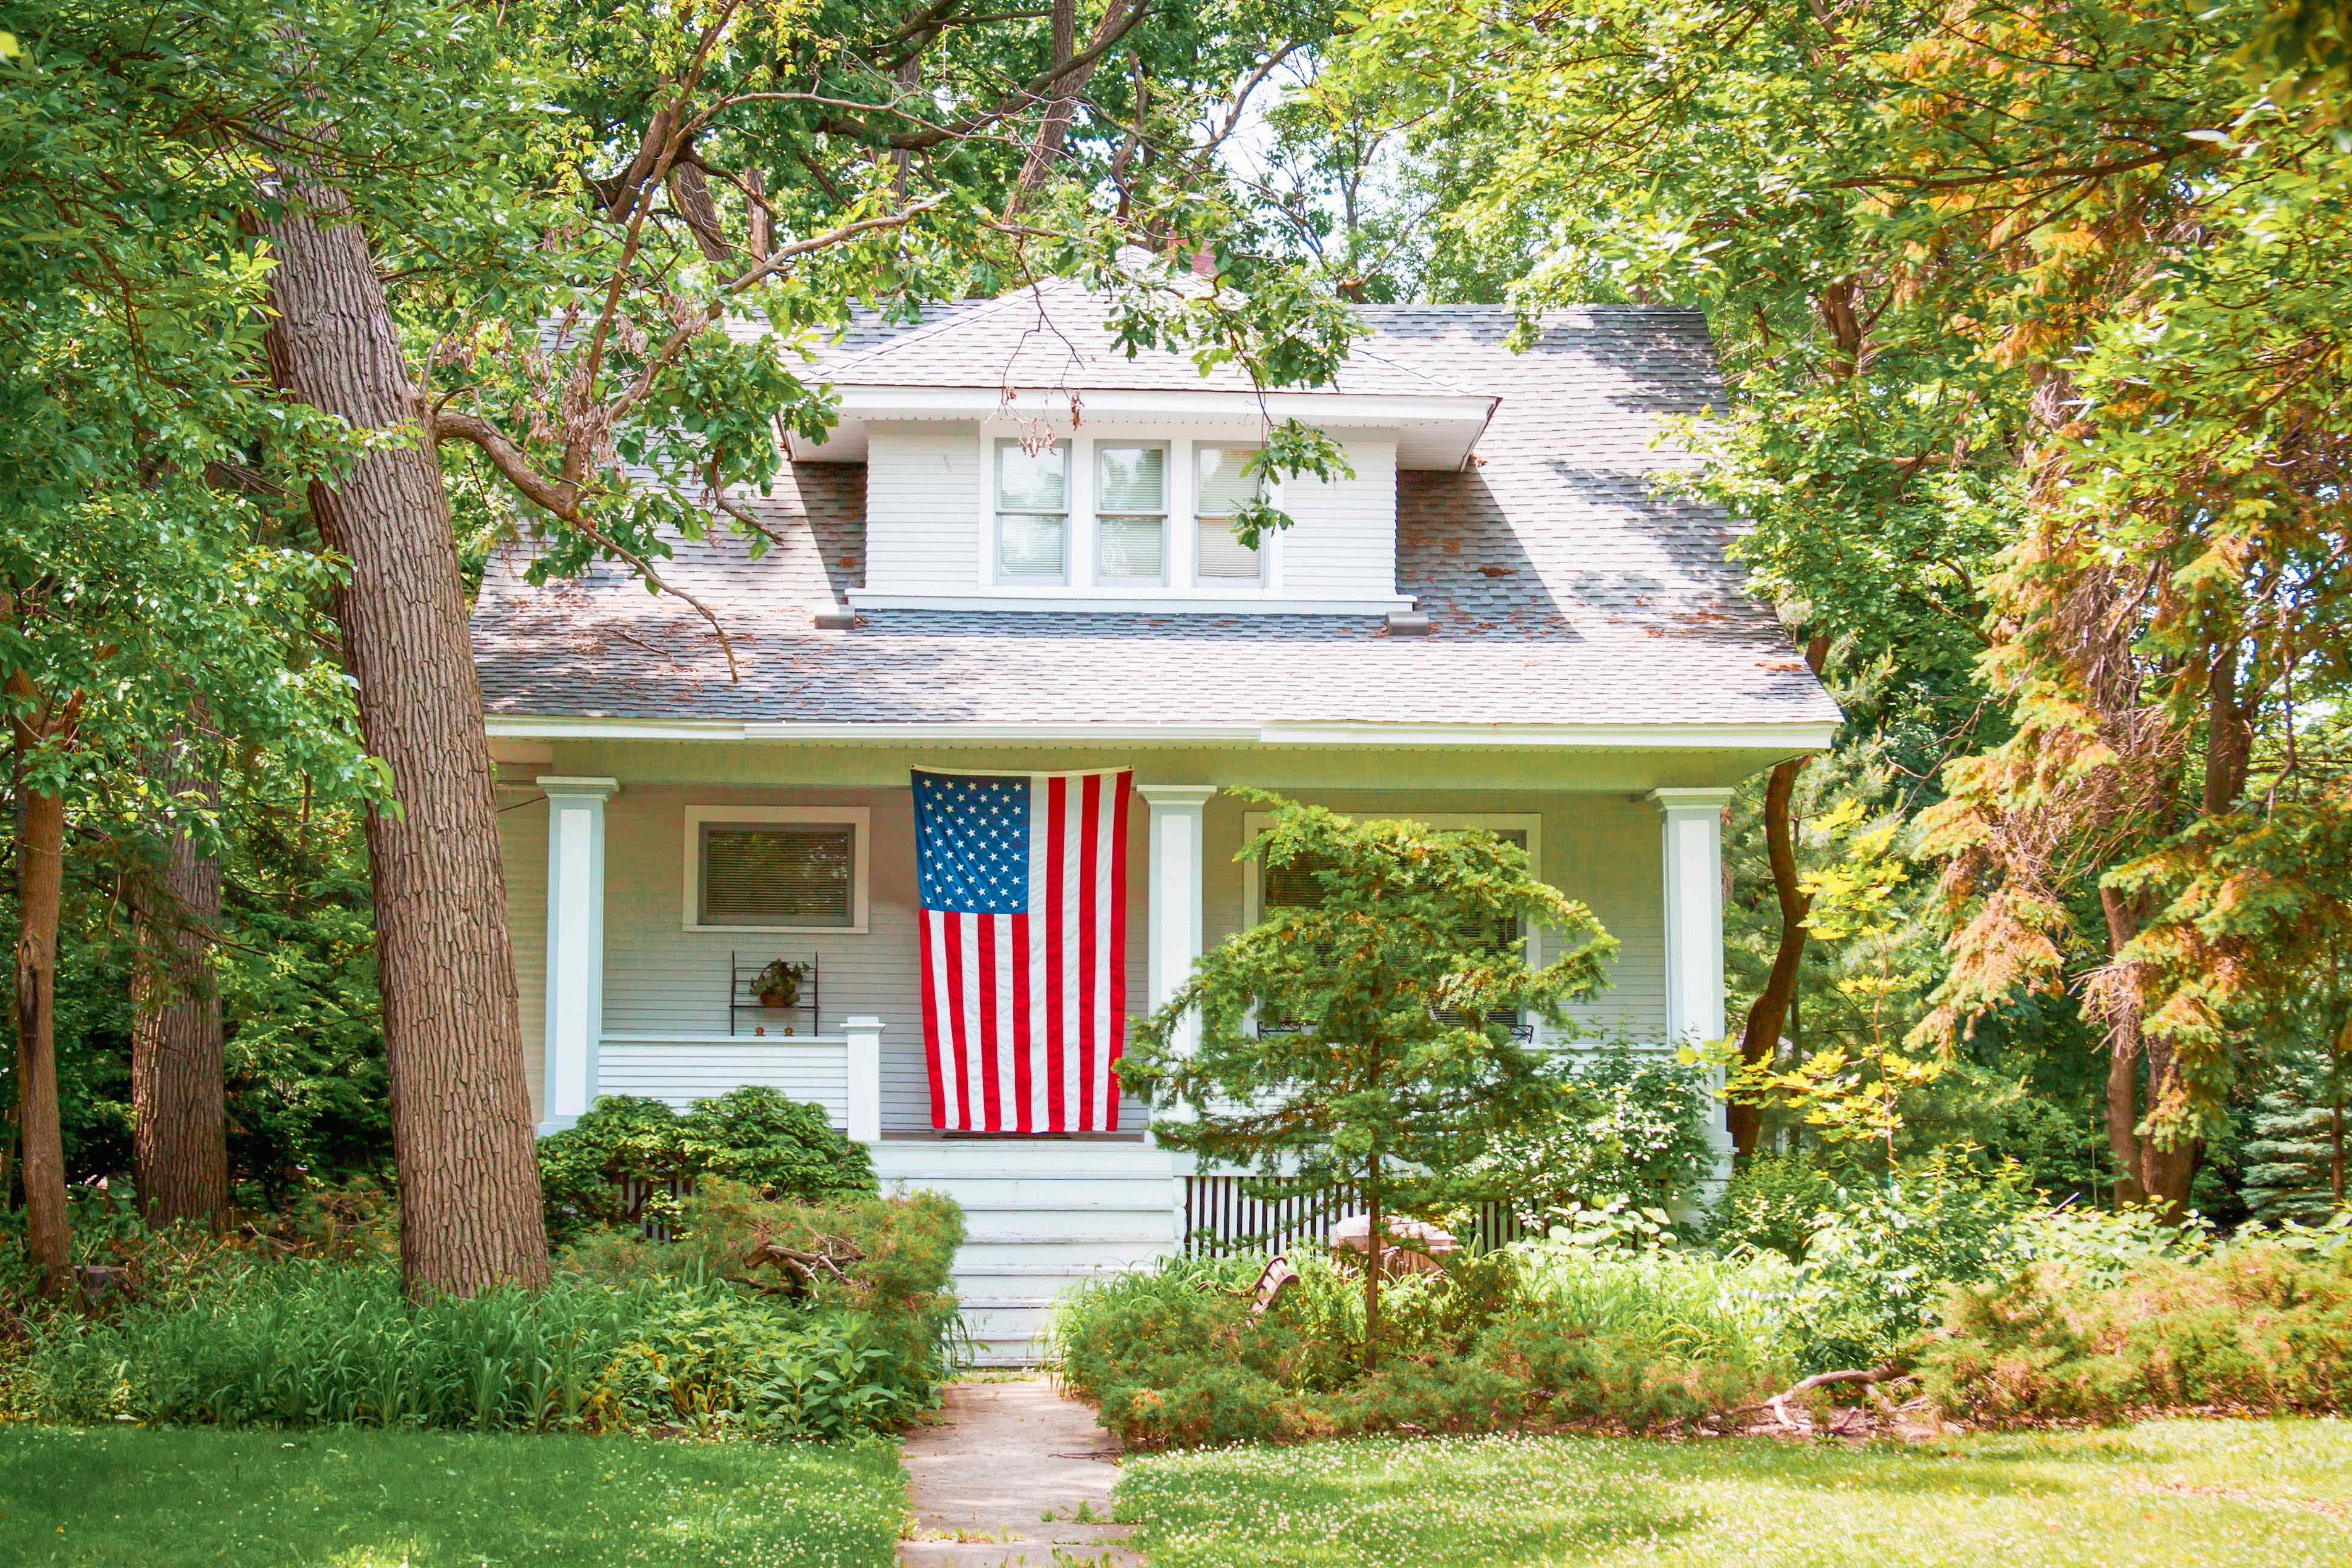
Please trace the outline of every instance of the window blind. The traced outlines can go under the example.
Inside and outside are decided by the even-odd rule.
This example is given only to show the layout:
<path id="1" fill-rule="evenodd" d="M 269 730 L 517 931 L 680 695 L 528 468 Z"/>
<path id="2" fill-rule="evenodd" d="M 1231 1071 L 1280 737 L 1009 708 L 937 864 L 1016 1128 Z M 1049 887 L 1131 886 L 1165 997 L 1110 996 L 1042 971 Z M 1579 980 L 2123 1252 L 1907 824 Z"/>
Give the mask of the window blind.
<path id="1" fill-rule="evenodd" d="M 1242 543 L 1234 532 L 1234 516 L 1259 498 L 1263 490 L 1259 477 L 1243 471 L 1255 447 L 1204 447 L 1199 449 L 1198 493 L 1195 508 L 1198 534 L 1198 577 L 1203 581 L 1256 582 L 1262 574 L 1260 552 Z"/>
<path id="2" fill-rule="evenodd" d="M 1060 579 L 1064 576 L 1067 500 L 1067 447 L 1060 442 L 1034 453 L 1008 439 L 998 444 L 997 489 L 1000 573 L 1008 577 Z"/>
<path id="3" fill-rule="evenodd" d="M 847 825 L 703 825 L 700 923 L 718 925 L 848 927 L 854 922 L 855 826 Z"/>

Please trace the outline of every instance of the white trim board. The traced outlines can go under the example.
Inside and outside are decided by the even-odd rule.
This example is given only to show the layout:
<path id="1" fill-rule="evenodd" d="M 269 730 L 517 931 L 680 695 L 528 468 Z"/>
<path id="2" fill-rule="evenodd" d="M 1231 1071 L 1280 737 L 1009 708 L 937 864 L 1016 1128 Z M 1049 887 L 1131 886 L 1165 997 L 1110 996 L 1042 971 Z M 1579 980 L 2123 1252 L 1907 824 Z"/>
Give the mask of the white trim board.
<path id="1" fill-rule="evenodd" d="M 1388 724 L 1343 721 L 1305 721 L 1160 725 L 939 721 L 862 722 L 582 716 L 488 715 L 487 734 L 497 740 L 760 741 L 888 745 L 997 744 L 1308 746 L 1338 749 L 1424 748 L 1507 751 L 1540 748 L 1611 751 L 1814 751 L 1831 745 L 1838 726 L 1835 722 L 1545 725 Z"/>
<path id="2" fill-rule="evenodd" d="M 869 852 L 871 808 L 860 805 L 689 805 L 685 808 L 683 839 L 684 896 L 681 930 L 696 932 L 751 932 L 847 935 L 866 935 L 869 922 Z M 852 921 L 846 926 L 706 924 L 700 921 L 701 827 L 707 824 L 773 824 L 803 823 L 853 827 Z"/>

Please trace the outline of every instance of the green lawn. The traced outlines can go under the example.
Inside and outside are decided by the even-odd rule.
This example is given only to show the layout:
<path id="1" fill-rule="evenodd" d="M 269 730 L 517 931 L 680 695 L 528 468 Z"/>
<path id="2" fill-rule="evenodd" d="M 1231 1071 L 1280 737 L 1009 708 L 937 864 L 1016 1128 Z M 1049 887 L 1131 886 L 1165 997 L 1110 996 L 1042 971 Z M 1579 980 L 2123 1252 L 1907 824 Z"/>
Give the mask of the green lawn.
<path id="1" fill-rule="evenodd" d="M 1924 1447 L 1853 1449 L 1761 1440 L 1664 1442 L 1586 1439 L 1377 1440 L 1145 1458 L 1127 1464 L 1117 1493 L 1119 1519 L 1138 1523 L 1151 1568 L 1415 1564 L 1415 1568 L 1485 1568 L 1491 1564 L 1692 1565 L 2023 1568 L 2291 1568 L 2352 1563 L 2352 1422 L 2165 1422 L 2110 1432 L 1954 1439 Z"/>
<path id="2" fill-rule="evenodd" d="M 99 1568 L 175 1568 L 202 1563 L 253 1568 L 651 1568 L 691 1564 L 725 1568 L 877 1568 L 892 1562 L 904 1504 L 904 1479 L 892 1445 L 708 1445 L 618 1438 L 334 1431 L 289 1433 L 19 1427 L 0 1427 L 0 1563 Z"/>

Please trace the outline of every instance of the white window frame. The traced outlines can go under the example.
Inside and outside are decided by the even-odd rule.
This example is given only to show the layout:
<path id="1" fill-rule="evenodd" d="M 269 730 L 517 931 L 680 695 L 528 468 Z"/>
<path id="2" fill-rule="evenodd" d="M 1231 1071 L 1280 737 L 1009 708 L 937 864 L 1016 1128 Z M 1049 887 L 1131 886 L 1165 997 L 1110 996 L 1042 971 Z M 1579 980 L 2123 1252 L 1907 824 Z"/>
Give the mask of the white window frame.
<path id="1" fill-rule="evenodd" d="M 1416 820 L 1437 829 L 1480 828 L 1496 832 L 1523 831 L 1531 874 L 1542 880 L 1541 816 L 1538 814 L 1452 813 L 1426 813 L 1407 809 L 1349 814 L 1365 820 Z M 1256 925 L 1262 915 L 1264 863 L 1255 857 L 1245 863 L 1243 891 L 1243 929 Z M 1525 956 L 1530 968 L 1541 965 L 1542 931 L 1530 921 L 1521 921 Z M 1272 825 L 1271 814 L 1251 811 L 1243 817 L 1243 844 L 1247 844 Z"/>
<path id="2" fill-rule="evenodd" d="M 1021 426 L 1002 418 L 981 421 L 975 439 L 983 482 L 978 488 L 976 591 L 896 594 L 852 589 L 851 601 L 884 607 L 964 608 L 984 599 L 1009 608 L 1049 610 L 1066 606 L 1143 613 L 1176 608 L 1232 613 L 1373 614 L 1412 608 L 1416 600 L 1402 594 L 1366 598 L 1289 597 L 1286 593 L 1283 530 L 1269 533 L 1260 545 L 1259 580 L 1197 580 L 1197 447 L 1263 447 L 1263 431 L 1205 435 L 1199 427 L 1138 419 L 1104 429 L 1082 428 L 1055 435 L 1066 450 L 1065 572 L 1062 579 L 1007 576 L 1001 572 L 999 500 L 1003 445 L 1021 439 Z M 1097 558 L 1097 526 L 1095 492 L 1095 447 L 1098 443 L 1116 445 L 1158 444 L 1168 451 L 1169 489 L 1164 574 L 1162 581 L 1101 579 Z M 1269 479 L 1264 491 L 1270 505 L 1286 506 L 1284 483 Z"/>
<path id="3" fill-rule="evenodd" d="M 1065 500 L 1061 514 L 1064 529 L 1063 567 L 1057 575 L 1009 574 L 1004 570 L 1002 545 L 1003 516 L 1008 511 L 1028 516 L 1047 516 L 1041 512 L 1024 512 L 1003 506 L 1003 465 L 1007 450 L 1023 445 L 1018 436 L 997 435 L 986 437 L 984 497 L 989 522 L 984 531 L 989 582 L 1014 590 L 1064 588 L 1078 581 L 1077 536 L 1084 531 L 1091 540 L 1092 521 L 1089 508 L 1081 512 L 1080 444 L 1071 437 L 1055 437 L 1055 445 L 1061 449 L 1065 465 Z"/>
<path id="4" fill-rule="evenodd" d="M 1165 588 L 1177 579 L 1175 535 L 1179 529 L 1175 471 L 1179 443 L 1164 437 L 1111 436 L 1090 437 L 1087 442 L 1088 474 L 1087 491 L 1090 502 L 1087 525 L 1094 539 L 1089 556 L 1095 566 L 1094 580 L 1106 588 L 1150 590 Z M 1101 532 L 1104 518 L 1100 503 L 1100 455 L 1104 447 L 1150 448 L 1160 451 L 1163 461 L 1163 494 L 1160 517 L 1162 528 L 1162 560 L 1160 572 L 1154 577 L 1110 576 L 1100 569 L 1103 557 Z M 1123 516 L 1144 515 L 1138 513 L 1119 513 Z"/>
<path id="5" fill-rule="evenodd" d="M 871 809 L 866 806 L 693 805 L 685 808 L 684 826 L 682 929 L 688 931 L 721 931 L 866 935 L 869 923 L 869 859 Z M 712 824 L 751 826 L 793 824 L 851 827 L 853 831 L 852 920 L 847 926 L 708 924 L 700 921 L 703 826 Z"/>

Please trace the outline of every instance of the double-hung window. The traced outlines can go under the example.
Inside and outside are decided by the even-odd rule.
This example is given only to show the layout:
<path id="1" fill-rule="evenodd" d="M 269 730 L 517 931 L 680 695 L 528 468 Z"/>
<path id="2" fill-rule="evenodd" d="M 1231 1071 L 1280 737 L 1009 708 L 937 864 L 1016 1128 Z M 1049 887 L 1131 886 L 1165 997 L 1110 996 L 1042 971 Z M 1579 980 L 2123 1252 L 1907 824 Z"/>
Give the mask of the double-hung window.
<path id="1" fill-rule="evenodd" d="M 1168 447 L 1155 443 L 1108 442 L 1096 446 L 1096 506 L 1098 579 L 1108 583 L 1157 584 L 1165 581 L 1168 524 Z"/>
<path id="2" fill-rule="evenodd" d="M 695 807 L 688 808 L 686 926 L 689 929 L 861 931 L 866 921 L 866 844 L 868 813 L 860 807 Z"/>
<path id="3" fill-rule="evenodd" d="M 1237 446 L 1202 446 L 1196 449 L 1198 467 L 1195 511 L 1198 534 L 1198 579 L 1203 583 L 1258 583 L 1263 581 L 1262 552 L 1243 543 L 1234 534 L 1235 516 L 1264 495 L 1259 475 L 1244 471 L 1246 463 L 1255 455 L 1256 447 Z"/>
<path id="4" fill-rule="evenodd" d="M 1067 580 L 1068 446 L 1061 441 L 1034 451 L 1018 440 L 1005 439 L 996 446 L 996 571 L 1001 581 L 1034 584 L 1059 584 Z"/>

